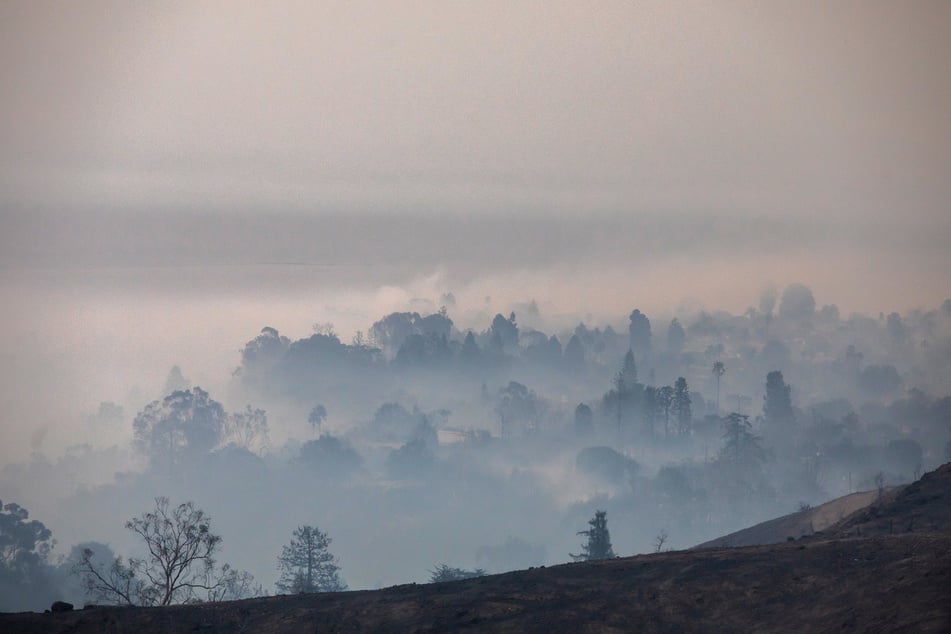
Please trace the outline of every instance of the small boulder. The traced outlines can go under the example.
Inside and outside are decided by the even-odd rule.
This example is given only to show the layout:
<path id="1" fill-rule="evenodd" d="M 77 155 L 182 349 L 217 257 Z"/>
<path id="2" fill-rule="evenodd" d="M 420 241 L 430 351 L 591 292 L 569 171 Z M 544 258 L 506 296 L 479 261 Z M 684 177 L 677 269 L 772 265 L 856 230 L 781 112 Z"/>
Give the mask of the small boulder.
<path id="1" fill-rule="evenodd" d="M 51 606 L 51 613 L 57 613 L 73 611 L 74 607 L 73 604 L 67 602 L 61 601 L 55 601 Z"/>

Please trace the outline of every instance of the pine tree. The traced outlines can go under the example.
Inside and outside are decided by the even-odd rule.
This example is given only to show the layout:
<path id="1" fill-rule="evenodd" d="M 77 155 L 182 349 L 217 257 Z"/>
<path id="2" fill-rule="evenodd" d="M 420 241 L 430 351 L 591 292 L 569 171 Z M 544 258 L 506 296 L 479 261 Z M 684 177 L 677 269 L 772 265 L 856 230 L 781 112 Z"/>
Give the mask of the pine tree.
<path id="1" fill-rule="evenodd" d="M 682 435 L 690 435 L 692 420 L 692 405 L 687 383 L 685 377 L 679 377 L 675 382 L 672 408 L 678 425 L 678 432 Z"/>
<path id="2" fill-rule="evenodd" d="M 670 431 L 670 416 L 672 408 L 674 396 L 674 388 L 670 386 L 663 386 L 656 391 L 656 398 L 658 411 L 662 412 L 664 417 L 664 435 L 668 438 Z"/>
<path id="3" fill-rule="evenodd" d="M 582 553 L 578 555 L 568 553 L 576 561 L 587 561 L 612 558 L 617 557 L 613 551 L 607 526 L 606 511 L 597 510 L 594 517 L 588 522 L 591 528 L 585 531 L 580 531 L 576 534 L 588 536 L 587 543 L 582 545 Z"/>
<path id="4" fill-rule="evenodd" d="M 615 387 L 616 405 L 616 415 L 618 431 L 620 433 L 622 429 L 622 422 L 625 417 L 625 411 L 630 409 L 634 403 L 634 394 L 637 384 L 637 369 L 633 352 L 629 349 L 624 358 L 622 368 L 615 377 L 613 381 Z"/>
<path id="5" fill-rule="evenodd" d="M 278 567 L 282 574 L 276 586 L 280 592 L 288 594 L 344 591 L 348 586 L 338 575 L 339 567 L 334 556 L 328 550 L 331 540 L 327 534 L 314 527 L 305 525 L 295 529 L 291 543 L 284 546 L 281 554 L 278 558 Z"/>
<path id="6" fill-rule="evenodd" d="M 629 349 L 624 358 L 622 368 L 620 372 L 620 376 L 623 381 L 629 388 L 634 386 L 638 381 L 638 375 L 637 368 L 633 351 Z"/>
<path id="7" fill-rule="evenodd" d="M 726 417 L 723 422 L 723 435 L 724 445 L 720 451 L 720 459 L 726 462 L 746 468 L 758 468 L 768 457 L 767 451 L 762 447 L 762 439 L 754 434 L 748 416 L 733 412 Z"/>

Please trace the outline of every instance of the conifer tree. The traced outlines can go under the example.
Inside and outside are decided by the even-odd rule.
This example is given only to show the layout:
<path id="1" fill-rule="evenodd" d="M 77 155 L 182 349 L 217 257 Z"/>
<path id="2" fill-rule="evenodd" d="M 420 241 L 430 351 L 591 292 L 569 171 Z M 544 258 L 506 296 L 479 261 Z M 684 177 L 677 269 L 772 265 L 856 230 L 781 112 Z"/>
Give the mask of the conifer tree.
<path id="1" fill-rule="evenodd" d="M 582 553 L 578 555 L 569 554 L 576 561 L 587 561 L 612 558 L 616 557 L 611 544 L 609 531 L 607 527 L 606 511 L 597 510 L 594 517 L 588 522 L 591 528 L 576 534 L 587 536 L 587 543 L 582 545 Z"/>
<path id="2" fill-rule="evenodd" d="M 767 424 L 773 427 L 792 424 L 795 419 L 791 399 L 791 387 L 785 383 L 782 373 L 778 371 L 772 371 L 767 374 L 766 387 L 764 398 L 763 416 Z"/>
<path id="3" fill-rule="evenodd" d="M 283 547 L 282 553 L 278 558 L 278 567 L 282 574 L 276 586 L 280 592 L 289 594 L 343 591 L 347 588 L 346 584 L 339 576 L 339 567 L 334 556 L 328 550 L 331 540 L 327 534 L 315 527 L 303 525 L 294 530 L 291 542 Z"/>
<path id="4" fill-rule="evenodd" d="M 687 383 L 685 377 L 678 377 L 674 386 L 674 392 L 672 408 L 678 425 L 678 432 L 682 435 L 690 435 L 692 420 L 692 405 Z"/>

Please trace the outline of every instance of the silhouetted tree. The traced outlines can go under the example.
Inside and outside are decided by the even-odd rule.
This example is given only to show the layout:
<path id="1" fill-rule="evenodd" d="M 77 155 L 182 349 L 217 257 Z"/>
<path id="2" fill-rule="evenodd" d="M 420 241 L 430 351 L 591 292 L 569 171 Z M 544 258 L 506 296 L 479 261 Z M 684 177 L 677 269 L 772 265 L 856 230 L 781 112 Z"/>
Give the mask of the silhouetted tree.
<path id="1" fill-rule="evenodd" d="M 590 407 L 584 403 L 580 403 L 575 409 L 574 415 L 575 429 L 580 433 L 587 434 L 593 429 L 593 413 Z"/>
<path id="2" fill-rule="evenodd" d="M 716 378 L 716 393 L 717 395 L 716 400 L 717 416 L 720 412 L 720 383 L 721 377 L 725 374 L 726 370 L 725 365 L 719 360 L 713 364 L 712 373 Z"/>
<path id="3" fill-rule="evenodd" d="M 465 365 L 475 365 L 480 361 L 481 355 L 481 351 L 471 330 L 465 336 L 460 354 L 461 359 Z"/>
<path id="4" fill-rule="evenodd" d="M 428 416 L 414 406 L 412 413 L 398 403 L 388 402 L 380 406 L 375 413 L 372 422 L 372 429 L 377 438 L 389 442 L 404 442 L 420 436 L 422 431 L 435 435 L 435 431 Z M 440 410 L 431 414 L 437 419 L 445 422 L 450 414 L 449 410 Z"/>
<path id="5" fill-rule="evenodd" d="M 446 336 L 429 333 L 423 334 L 413 334 L 406 338 L 398 350 L 394 361 L 398 366 L 413 367 L 432 367 L 450 360 L 452 355 Z"/>
<path id="6" fill-rule="evenodd" d="M 597 510 L 594 517 L 588 522 L 591 528 L 576 534 L 587 536 L 587 542 L 582 545 L 582 553 L 578 555 L 569 554 L 576 561 L 586 561 L 607 559 L 616 557 L 611 545 L 610 536 L 607 526 L 606 511 Z"/>
<path id="7" fill-rule="evenodd" d="M 638 372 L 633 351 L 630 348 L 625 355 L 620 372 L 620 376 L 626 386 L 632 387 L 638 383 Z"/>
<path id="8" fill-rule="evenodd" d="M 665 437 L 669 437 L 670 427 L 670 416 L 673 403 L 674 393 L 674 388 L 670 386 L 663 386 L 656 391 L 656 395 L 658 410 L 663 413 L 664 419 L 664 425 Z"/>
<path id="9" fill-rule="evenodd" d="M 418 437 L 409 441 L 399 448 L 391 451 L 387 458 L 387 470 L 395 478 L 403 478 L 416 476 L 430 472 L 435 462 L 435 456 L 425 439 Z"/>
<path id="10" fill-rule="evenodd" d="M 672 409 L 678 425 L 678 432 L 682 435 L 689 435 L 691 430 L 692 418 L 692 404 L 687 383 L 685 377 L 678 377 L 674 386 Z"/>
<path id="11" fill-rule="evenodd" d="M 265 447 L 268 442 L 269 427 L 265 411 L 261 409 L 253 409 L 249 404 L 244 411 L 230 414 L 225 419 L 225 437 L 232 445 L 251 451 Z"/>
<path id="12" fill-rule="evenodd" d="M 196 386 L 189 391 L 174 392 L 160 401 L 154 401 L 137 415 L 133 423 L 134 437 L 133 442 L 135 447 L 154 461 L 166 461 L 171 472 L 185 458 L 195 459 L 204 456 L 218 445 L 222 438 L 227 416 L 220 403 L 210 398 L 208 393 Z"/>
<path id="13" fill-rule="evenodd" d="M 237 374 L 247 377 L 259 377 L 265 375 L 274 369 L 282 360 L 290 344 L 290 339 L 279 334 L 278 330 L 271 327 L 264 327 L 256 338 L 246 344 L 242 352 L 241 366 Z"/>
<path id="14" fill-rule="evenodd" d="M 545 359 L 548 365 L 552 367 L 558 367 L 561 363 L 563 356 L 563 349 L 558 337 L 553 335 L 547 340 Z"/>
<path id="15" fill-rule="evenodd" d="M 779 312 L 781 318 L 786 319 L 804 321 L 812 318 L 815 312 L 815 308 L 816 304 L 812 292 L 808 287 L 801 284 L 791 284 L 784 289 L 780 303 Z"/>
<path id="16" fill-rule="evenodd" d="M 767 375 L 763 412 L 764 418 L 767 424 L 774 428 L 779 428 L 790 425 L 794 422 L 794 414 L 791 401 L 791 387 L 786 384 L 780 371 L 771 371 Z"/>
<path id="17" fill-rule="evenodd" d="M 496 407 L 496 411 L 500 420 L 500 435 L 504 437 L 511 435 L 513 425 L 519 422 L 526 424 L 529 431 L 534 431 L 537 425 L 537 419 L 540 412 L 540 404 L 536 395 L 524 385 L 515 381 L 511 381 L 506 387 L 499 390 Z"/>
<path id="18" fill-rule="evenodd" d="M 167 376 L 162 396 L 170 394 L 176 391 L 185 391 L 191 388 L 190 382 L 184 377 L 179 366 L 176 365 L 172 367 Z"/>
<path id="19" fill-rule="evenodd" d="M 446 308 L 442 307 L 438 312 L 419 318 L 416 323 L 417 331 L 421 334 L 439 338 L 448 339 L 451 333 L 453 322 L 448 316 Z"/>
<path id="20" fill-rule="evenodd" d="M 491 331 L 493 338 L 497 337 L 502 349 L 508 351 L 518 347 L 518 342 L 519 332 L 514 312 L 513 311 L 508 319 L 499 314 L 496 315 L 491 325 Z"/>
<path id="21" fill-rule="evenodd" d="M 250 586 L 250 575 L 233 571 L 228 565 L 216 569 L 215 556 L 223 539 L 211 531 L 210 518 L 190 501 L 170 509 L 168 498 L 160 497 L 155 499 L 155 509 L 127 522 L 125 527 L 139 536 L 144 542 L 148 556 L 143 559 L 130 558 L 125 565 L 120 557 L 115 559 L 110 567 L 97 564 L 92 549 L 84 549 L 82 559 L 75 569 L 83 577 L 88 592 L 101 601 L 129 605 L 167 605 L 202 599 L 241 598 L 226 596 L 225 590 L 229 583 L 234 586 L 239 576 L 243 578 L 243 585 Z"/>
<path id="22" fill-rule="evenodd" d="M 281 572 L 280 580 L 275 584 L 279 592 L 286 594 L 333 592 L 346 590 L 346 584 L 339 576 L 340 569 L 335 558 L 329 551 L 329 546 L 332 540 L 327 534 L 312 526 L 303 525 L 294 530 L 291 542 L 283 547 L 282 552 L 278 559 L 278 568 Z"/>
<path id="23" fill-rule="evenodd" d="M 643 396 L 641 402 L 641 413 L 643 422 L 649 435 L 653 437 L 655 430 L 655 425 L 660 407 L 657 388 L 653 386 L 646 386 L 643 391 Z"/>
<path id="24" fill-rule="evenodd" d="M 678 319 L 674 318 L 669 325 L 667 333 L 667 349 L 670 354 L 679 357 L 683 350 L 685 344 L 686 334 Z"/>
<path id="25" fill-rule="evenodd" d="M 629 347 L 637 353 L 642 359 L 650 357 L 651 349 L 651 328 L 649 318 L 639 310 L 635 309 L 630 315 L 629 334 L 630 342 Z"/>
<path id="26" fill-rule="evenodd" d="M 311 410 L 308 416 L 308 422 L 313 428 L 315 436 L 319 436 L 319 430 L 327 415 L 327 411 L 324 405 L 320 404 L 316 404 Z"/>
<path id="27" fill-rule="evenodd" d="M 29 519 L 29 511 L 15 503 L 4 504 L 0 500 L 0 611 L 15 611 L 41 608 L 35 602 L 37 594 L 42 594 L 48 583 L 47 560 L 55 542 L 52 537 L 52 533 L 41 521 Z M 45 594 L 40 600 L 46 600 Z"/>
<path id="28" fill-rule="evenodd" d="M 763 448 L 761 438 L 753 433 L 748 416 L 733 412 L 723 420 L 723 438 L 724 444 L 720 451 L 720 459 L 726 462 L 744 467 L 758 467 L 767 459 L 767 451 Z"/>
<path id="29" fill-rule="evenodd" d="M 906 329 L 901 317 L 897 312 L 891 312 L 886 319 L 886 329 L 891 338 L 895 341 L 900 343 L 904 341 L 906 336 Z"/>
<path id="30" fill-rule="evenodd" d="M 300 449 L 299 462 L 322 475 L 332 477 L 346 477 L 362 465 L 363 459 L 358 452 L 335 436 L 323 433 L 318 439 L 309 441 L 303 444 Z"/>
<path id="31" fill-rule="evenodd" d="M 580 338 L 577 334 L 573 334 L 569 339 L 564 350 L 564 355 L 565 365 L 571 370 L 579 370 L 583 368 L 585 364 L 585 350 Z"/>
<path id="32" fill-rule="evenodd" d="M 420 314 L 413 312 L 395 312 L 387 315 L 382 319 L 374 323 L 369 330 L 370 339 L 377 345 L 387 350 L 390 354 L 394 354 L 408 337 L 420 332 L 416 324 L 420 319 Z"/>

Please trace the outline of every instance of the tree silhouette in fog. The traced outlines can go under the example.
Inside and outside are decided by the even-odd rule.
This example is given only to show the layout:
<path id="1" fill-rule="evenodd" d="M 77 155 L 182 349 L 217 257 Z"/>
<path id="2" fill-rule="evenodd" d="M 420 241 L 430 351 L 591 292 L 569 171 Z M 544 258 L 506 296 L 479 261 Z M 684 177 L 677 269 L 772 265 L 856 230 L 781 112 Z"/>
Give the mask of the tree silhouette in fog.
<path id="1" fill-rule="evenodd" d="M 318 404 L 312 408 L 308 416 L 308 422 L 313 428 L 315 436 L 319 435 L 319 430 L 327 415 L 327 411 L 324 405 Z"/>
<path id="2" fill-rule="evenodd" d="M 606 511 L 597 510 L 593 518 L 588 522 L 590 527 L 588 530 L 580 531 L 576 534 L 587 536 L 587 541 L 582 546 L 582 554 L 569 554 L 576 561 L 586 561 L 607 559 L 616 557 L 611 544 L 609 531 L 607 527 Z"/>
<path id="3" fill-rule="evenodd" d="M 85 548 L 76 570 L 82 577 L 89 593 L 101 601 L 123 605 L 162 606 L 199 600 L 217 601 L 239 599 L 251 594 L 252 577 L 248 573 L 236 571 L 227 565 L 217 567 L 216 556 L 223 538 L 211 531 L 210 518 L 191 501 L 172 507 L 166 497 L 155 498 L 155 509 L 126 522 L 125 527 L 137 535 L 144 543 L 148 555 L 143 558 L 129 558 L 125 564 L 119 556 L 108 567 L 97 562 L 92 548 Z"/>
<path id="4" fill-rule="evenodd" d="M 46 572 L 45 568 L 47 559 L 54 544 L 52 533 L 41 521 L 29 519 L 29 511 L 16 503 L 4 503 L 0 500 L 0 610 L 11 611 L 23 608 L 44 585 Z"/>
<path id="5" fill-rule="evenodd" d="M 652 342 L 651 341 L 651 327 L 649 318 L 639 310 L 635 309 L 630 315 L 629 334 L 629 346 L 642 360 L 650 358 Z"/>
<path id="6" fill-rule="evenodd" d="M 719 360 L 713 364 L 711 372 L 716 378 L 716 407 L 717 415 L 719 415 L 720 409 L 720 385 L 721 377 L 725 374 L 726 370 L 725 365 Z"/>
<path id="7" fill-rule="evenodd" d="M 278 568 L 282 573 L 276 585 L 279 592 L 288 594 L 346 591 L 347 585 L 339 576 L 340 568 L 335 557 L 329 550 L 331 539 L 326 533 L 313 526 L 303 525 L 294 530 L 290 543 L 284 546 L 278 560 Z"/>
<path id="8" fill-rule="evenodd" d="M 767 374 L 763 411 L 763 415 L 767 425 L 775 429 L 792 424 L 795 419 L 791 399 L 791 387 L 785 383 L 782 372 L 773 370 Z"/>
<path id="9" fill-rule="evenodd" d="M 185 461 L 193 461 L 201 458 L 217 446 L 221 440 L 226 429 L 227 414 L 220 403 L 210 398 L 209 393 L 196 386 L 190 390 L 173 392 L 160 401 L 154 401 L 146 406 L 136 417 L 133 423 L 133 444 L 135 448 L 150 458 L 153 463 L 165 462 L 171 472 Z"/>

